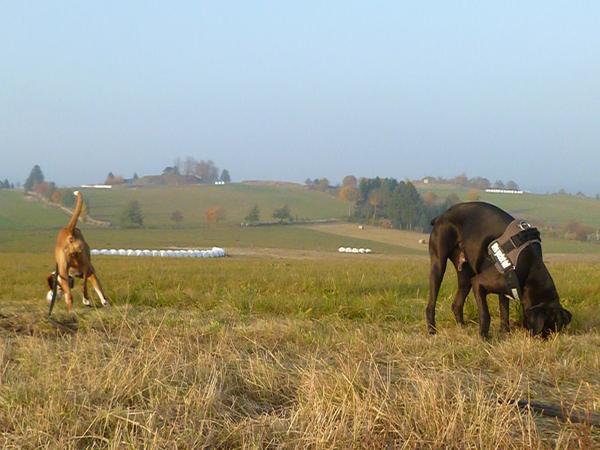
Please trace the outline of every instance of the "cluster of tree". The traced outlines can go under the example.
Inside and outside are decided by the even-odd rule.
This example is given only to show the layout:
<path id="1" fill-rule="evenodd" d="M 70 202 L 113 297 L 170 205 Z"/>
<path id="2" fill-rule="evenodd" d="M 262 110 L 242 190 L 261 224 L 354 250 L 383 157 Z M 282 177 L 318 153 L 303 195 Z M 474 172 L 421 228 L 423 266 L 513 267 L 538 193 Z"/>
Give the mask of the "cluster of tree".
<path id="1" fill-rule="evenodd" d="M 398 228 L 425 230 L 430 229 L 430 220 L 441 214 L 452 205 L 460 201 L 454 193 L 445 198 L 440 198 L 432 194 L 428 194 L 425 199 L 420 196 L 412 182 L 398 181 L 392 178 L 376 178 L 371 179 L 361 178 L 358 184 L 358 198 L 355 205 L 354 216 L 356 220 L 369 221 L 391 227 Z"/>
<path id="2" fill-rule="evenodd" d="M 308 177 L 305 181 L 305 186 L 306 186 L 310 189 L 318 190 L 324 192 L 330 189 L 330 183 L 328 179 L 326 178 L 316 178 L 313 180 L 309 178 Z"/>
<path id="3" fill-rule="evenodd" d="M 120 175 L 115 175 L 112 171 L 107 175 L 104 184 L 116 186 L 121 185 L 142 186 L 147 185 L 182 185 L 204 183 L 209 184 L 213 184 L 218 181 L 226 183 L 231 182 L 231 175 L 227 169 L 220 170 L 211 160 L 206 161 L 202 160 L 198 161 L 189 156 L 183 159 L 177 158 L 172 166 L 165 167 L 160 175 L 149 175 L 140 177 L 135 172 L 132 178 L 126 178 Z"/>
<path id="4" fill-rule="evenodd" d="M 272 218 L 275 219 L 281 223 L 294 221 L 291 210 L 288 204 L 287 204 L 275 209 L 272 214 Z M 255 204 L 249 211 L 244 220 L 247 223 L 256 223 L 260 222 L 260 211 L 259 206 Z"/>
<path id="5" fill-rule="evenodd" d="M 71 189 L 62 189 L 57 187 L 55 183 L 46 181 L 43 173 L 39 165 L 35 165 L 32 169 L 28 177 L 23 186 L 26 191 L 33 192 L 46 199 L 47 201 L 61 205 L 67 208 L 73 208 L 75 205 L 76 199 Z M 84 221 L 89 214 L 90 208 L 89 201 L 84 199 L 81 215 L 80 216 Z"/>
<path id="6" fill-rule="evenodd" d="M 113 185 L 113 186 L 126 184 L 126 180 L 123 176 L 119 175 L 114 176 L 113 172 L 109 172 L 109 173 L 106 178 L 104 184 L 109 185 Z"/>
<path id="7" fill-rule="evenodd" d="M 452 178 L 429 176 L 424 177 L 423 180 L 429 183 L 446 184 L 456 185 L 464 187 L 469 187 L 481 190 L 490 188 L 503 189 L 518 190 L 519 186 L 515 181 L 511 180 L 504 182 L 501 180 L 497 180 L 493 183 L 488 179 L 484 177 L 479 177 L 469 178 L 464 173 Z"/>
<path id="8" fill-rule="evenodd" d="M 0 189 L 14 189 L 14 184 L 9 182 L 8 178 L 3 180 L 5 181 L 1 181 L 0 179 Z"/>
<path id="9" fill-rule="evenodd" d="M 219 169 L 212 160 L 202 160 L 198 161 L 191 156 L 188 156 L 183 159 L 177 158 L 172 168 L 177 174 L 185 176 L 196 176 L 204 183 L 214 183 L 217 181 L 221 181 L 227 183 L 231 182 L 231 177 L 229 172 L 226 168 L 219 172 Z"/>
<path id="10" fill-rule="evenodd" d="M 586 241 L 590 239 L 590 237 L 594 238 L 598 238 L 598 232 L 594 233 L 594 229 L 587 225 L 575 221 L 571 221 L 564 226 L 563 230 L 563 237 L 566 239 L 581 241 Z"/>

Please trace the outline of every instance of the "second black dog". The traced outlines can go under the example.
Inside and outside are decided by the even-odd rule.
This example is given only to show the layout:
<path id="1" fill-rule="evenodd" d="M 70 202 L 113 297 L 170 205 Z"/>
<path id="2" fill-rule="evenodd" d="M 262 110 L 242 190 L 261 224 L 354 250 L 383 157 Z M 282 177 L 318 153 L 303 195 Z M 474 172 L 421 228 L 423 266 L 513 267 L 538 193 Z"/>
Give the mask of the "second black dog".
<path id="1" fill-rule="evenodd" d="M 489 262 L 488 247 L 490 243 L 501 236 L 514 218 L 504 211 L 490 204 L 478 202 L 456 204 L 431 222 L 433 227 L 429 243 L 430 262 L 429 297 L 426 313 L 428 328 L 431 334 L 436 333 L 435 312 L 437 298 L 448 260 L 452 262 L 457 269 L 458 287 L 452 307 L 457 323 L 464 324 L 463 313 L 464 301 L 472 288 L 476 299 L 479 317 L 479 332 L 482 337 L 488 337 L 490 318 L 486 297 L 489 294 L 498 294 L 500 303 L 501 327 L 504 331 L 509 329 L 509 297 L 511 292 L 504 276 Z M 535 242 L 523 249 L 515 271 L 522 294 L 521 299 L 524 311 L 523 326 L 533 334 L 546 337 L 552 332 L 560 330 L 571 321 L 571 313 L 561 306 L 555 284 L 542 258 L 542 250 L 539 242 Z"/>

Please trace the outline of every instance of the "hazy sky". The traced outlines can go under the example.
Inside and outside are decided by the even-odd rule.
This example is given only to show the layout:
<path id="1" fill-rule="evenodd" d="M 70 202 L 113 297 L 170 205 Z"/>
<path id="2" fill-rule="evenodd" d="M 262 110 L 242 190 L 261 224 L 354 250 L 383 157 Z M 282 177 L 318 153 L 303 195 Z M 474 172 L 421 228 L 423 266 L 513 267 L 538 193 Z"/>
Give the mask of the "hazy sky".
<path id="1" fill-rule="evenodd" d="M 429 174 L 449 176 L 464 171 L 492 179 L 516 179 L 522 186 L 541 191 L 563 188 L 600 193 L 600 2 L 542 1 L 497 2 L 269 1 L 160 2 L 142 1 L 0 1 L 0 177 L 23 181 L 34 163 L 40 164 L 47 177 L 61 184 L 102 181 L 109 170 L 124 175 L 156 173 L 180 155 L 214 159 L 218 166 L 228 168 L 234 179 L 283 179 L 300 181 L 325 176 L 338 182 L 343 175 L 417 177 Z"/>

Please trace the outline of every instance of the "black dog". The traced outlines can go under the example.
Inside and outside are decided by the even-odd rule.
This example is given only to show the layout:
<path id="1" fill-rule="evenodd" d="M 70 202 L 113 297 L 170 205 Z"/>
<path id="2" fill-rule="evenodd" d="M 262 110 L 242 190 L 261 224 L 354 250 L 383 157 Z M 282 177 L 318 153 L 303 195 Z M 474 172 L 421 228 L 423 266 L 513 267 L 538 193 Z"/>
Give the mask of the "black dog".
<path id="1" fill-rule="evenodd" d="M 514 219 L 511 215 L 493 205 L 481 202 L 459 203 L 432 221 L 433 228 L 429 243 L 429 250 L 431 263 L 429 300 L 426 311 L 429 333 L 435 334 L 435 309 L 438 294 L 446 268 L 447 260 L 450 259 L 457 269 L 458 287 L 452 307 L 457 323 L 464 324 L 463 307 L 466 298 L 472 287 L 476 299 L 479 316 L 479 332 L 482 337 L 487 338 L 490 324 L 490 317 L 486 298 L 487 294 L 498 294 L 500 303 L 501 327 L 504 331 L 509 329 L 509 301 L 507 296 L 511 296 L 511 291 L 504 276 L 489 262 L 488 247 L 491 242 L 499 238 Z M 560 330 L 570 322 L 572 315 L 560 305 L 559 298 L 554 282 L 543 261 L 541 245 L 538 241 L 522 249 L 515 271 L 522 294 L 521 299 L 524 310 L 523 326 L 533 334 L 546 337 L 552 332 Z"/>

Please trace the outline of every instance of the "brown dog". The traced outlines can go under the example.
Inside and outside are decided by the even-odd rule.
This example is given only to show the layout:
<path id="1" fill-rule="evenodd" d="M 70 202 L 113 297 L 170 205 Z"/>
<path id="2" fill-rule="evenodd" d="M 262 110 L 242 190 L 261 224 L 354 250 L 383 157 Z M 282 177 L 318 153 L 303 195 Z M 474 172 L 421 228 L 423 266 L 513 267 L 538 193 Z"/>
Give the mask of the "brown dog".
<path id="1" fill-rule="evenodd" d="M 83 204 L 82 194 L 75 190 L 76 205 L 71 218 L 67 226 L 59 231 L 55 247 L 55 258 L 58 270 L 57 281 L 58 281 L 57 294 L 58 299 L 64 293 L 68 312 L 72 312 L 72 298 L 71 289 L 73 285 L 73 277 L 83 278 L 83 304 L 90 307 L 92 303 L 88 294 L 87 282 L 89 278 L 104 307 L 109 305 L 91 262 L 90 249 L 81 232 L 76 226 Z M 47 279 L 50 290 L 47 294 L 47 300 L 51 301 L 54 274 L 50 274 Z"/>

